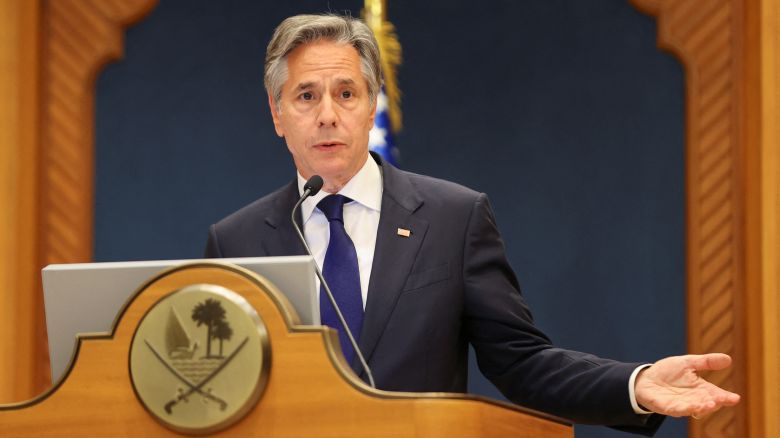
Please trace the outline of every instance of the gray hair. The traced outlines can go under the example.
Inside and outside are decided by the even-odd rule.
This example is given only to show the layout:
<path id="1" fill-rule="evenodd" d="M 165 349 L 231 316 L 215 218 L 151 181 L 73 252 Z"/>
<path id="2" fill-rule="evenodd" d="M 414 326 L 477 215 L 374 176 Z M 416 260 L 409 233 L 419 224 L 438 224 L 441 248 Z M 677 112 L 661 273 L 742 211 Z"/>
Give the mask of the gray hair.
<path id="1" fill-rule="evenodd" d="M 381 70 L 378 44 L 372 31 L 363 21 L 349 16 L 326 14 L 322 15 L 299 15 L 287 18 L 276 28 L 267 48 L 264 70 L 264 83 L 267 93 L 273 97 L 278 109 L 281 102 L 282 86 L 287 79 L 287 55 L 300 45 L 324 40 L 351 45 L 357 50 L 360 57 L 362 74 L 367 83 L 370 102 L 374 103 L 381 85 Z"/>

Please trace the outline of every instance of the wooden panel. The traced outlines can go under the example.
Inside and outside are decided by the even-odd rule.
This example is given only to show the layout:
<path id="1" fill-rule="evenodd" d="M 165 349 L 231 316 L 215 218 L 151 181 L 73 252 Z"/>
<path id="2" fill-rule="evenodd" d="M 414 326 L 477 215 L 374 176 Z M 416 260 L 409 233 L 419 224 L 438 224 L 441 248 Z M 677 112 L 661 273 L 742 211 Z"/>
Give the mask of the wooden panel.
<path id="1" fill-rule="evenodd" d="M 778 156 L 780 116 L 778 109 L 778 51 L 778 3 L 772 0 L 632 0 L 639 9 L 658 17 L 658 45 L 676 54 L 684 65 L 686 74 L 687 244 L 688 343 L 690 352 L 722 351 L 731 354 L 735 361 L 730 371 L 713 376 L 715 382 L 742 395 L 744 400 L 737 408 L 724 410 L 703 420 L 690 422 L 693 437 L 777 436 L 780 432 L 777 413 L 780 408 L 780 361 L 778 283 L 778 190 Z"/>
<path id="2" fill-rule="evenodd" d="M 746 205 L 747 209 L 746 222 L 746 289 L 755 292 L 746 296 L 748 312 L 753 318 L 748 319 L 746 328 L 748 335 L 747 343 L 748 351 L 748 384 L 751 391 L 744 400 L 748 409 L 748 419 L 753 436 L 767 436 L 764 425 L 765 413 L 764 394 L 768 393 L 766 389 L 762 359 L 765 339 L 763 331 L 763 306 L 761 272 L 763 268 L 761 262 L 762 242 L 761 193 L 760 189 L 761 179 L 761 87 L 757 85 L 761 82 L 761 55 L 760 51 L 761 31 L 759 1 L 746 1 L 746 48 L 745 77 L 754 85 L 745 87 L 744 141 L 746 146 Z"/>
<path id="3" fill-rule="evenodd" d="M 42 124 L 43 128 L 41 163 L 42 168 L 41 185 L 41 234 L 42 264 L 90 261 L 92 252 L 94 150 L 94 81 L 100 69 L 106 62 L 121 57 L 124 27 L 150 10 L 156 4 L 155 0 L 50 0 L 43 3 L 43 26 L 45 33 L 43 44 Z"/>
<path id="4" fill-rule="evenodd" d="M 641 9 L 658 17 L 658 45 L 676 54 L 684 65 L 686 78 L 686 191 L 688 351 L 692 353 L 717 352 L 729 353 L 735 360 L 730 370 L 709 377 L 719 385 L 745 395 L 748 388 L 746 382 L 747 357 L 745 347 L 744 261 L 742 155 L 739 133 L 741 36 L 742 28 L 741 10 L 737 1 L 727 0 L 648 1 L 634 0 L 634 4 Z M 690 422 L 691 436 L 735 437 L 747 436 L 745 403 L 736 408 L 723 410 L 707 418 Z"/>
<path id="5" fill-rule="evenodd" d="M 0 273 L 3 300 L 0 336 L 0 401 L 28 399 L 49 386 L 49 368 L 39 275 L 40 268 L 51 263 L 82 262 L 91 260 L 93 219 L 94 127 L 94 83 L 97 73 L 105 63 L 122 55 L 123 28 L 150 11 L 157 0 L 45 0 L 33 1 L 11 0 L 3 3 L 3 31 L 10 34 L 0 52 L 15 57 L 14 75 L 3 81 L 13 91 L 2 95 L 10 97 L 2 108 L 15 108 L 3 120 L 11 125 L 0 142 L 0 150 L 8 170 L 2 183 L 0 206 L 5 212 L 0 239 L 3 269 Z"/>
<path id="6" fill-rule="evenodd" d="M 765 342 L 763 351 L 765 351 L 764 366 L 766 394 L 764 398 L 765 426 L 766 436 L 780 436 L 780 388 L 780 4 L 775 0 L 763 0 L 761 20 L 762 41 L 761 45 L 762 67 L 761 79 L 762 83 L 762 183 L 762 288 Z"/>
<path id="7" fill-rule="evenodd" d="M 747 193 L 756 200 L 749 205 L 750 256 L 748 266 L 755 270 L 754 280 L 748 289 L 755 303 L 752 315 L 762 316 L 751 320 L 751 340 L 757 340 L 751 359 L 755 364 L 750 371 L 758 377 L 751 385 L 764 389 L 756 393 L 752 405 L 761 407 L 762 415 L 751 419 L 762 426 L 764 430 L 757 429 L 753 436 L 780 436 L 780 328 L 780 206 L 780 4 L 775 0 L 749 0 L 748 5 L 748 26 L 754 33 L 755 43 L 750 45 L 748 72 L 754 80 L 745 86 L 751 97 L 745 117 L 749 130 L 746 140 L 749 146 L 752 166 Z"/>
<path id="8" fill-rule="evenodd" d="M 36 246 L 36 194 L 37 116 L 37 65 L 38 1 L 9 0 L 0 2 L 0 97 L 0 167 L 0 391 L 0 400 L 13 400 L 30 396 L 41 391 L 46 382 L 28 371 L 39 366 L 41 348 L 37 340 L 46 334 L 41 331 L 43 317 L 39 294 L 31 293 L 37 289 Z"/>
<path id="9" fill-rule="evenodd" d="M 713 351 L 729 353 L 734 359 L 734 365 L 727 371 L 720 373 L 714 381 L 724 387 L 745 395 L 747 359 L 745 350 L 744 315 L 744 242 L 741 228 L 743 221 L 741 171 L 741 153 L 739 141 L 739 71 L 741 23 L 738 5 L 730 0 L 663 2 L 659 18 L 659 44 L 672 48 L 681 58 L 686 68 L 687 138 L 686 152 L 687 213 L 688 335 L 689 352 L 696 353 Z M 745 408 L 744 404 L 737 408 L 724 410 L 703 420 L 690 422 L 692 436 L 746 436 Z"/>

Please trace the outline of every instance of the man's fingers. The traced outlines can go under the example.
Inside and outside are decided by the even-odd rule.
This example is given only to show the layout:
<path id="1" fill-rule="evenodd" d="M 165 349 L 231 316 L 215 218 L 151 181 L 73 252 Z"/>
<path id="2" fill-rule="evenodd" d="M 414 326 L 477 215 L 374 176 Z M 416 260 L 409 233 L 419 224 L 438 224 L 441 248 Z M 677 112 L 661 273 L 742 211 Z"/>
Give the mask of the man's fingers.
<path id="1" fill-rule="evenodd" d="M 740 400 L 740 395 L 730 392 L 724 390 L 725 394 L 718 398 L 718 402 L 725 406 L 732 406 L 737 404 Z"/>
<path id="2" fill-rule="evenodd" d="M 700 419 L 715 412 L 719 410 L 725 406 L 732 406 L 739 401 L 739 396 L 730 392 L 728 396 L 734 396 L 718 400 L 717 402 L 711 401 L 704 403 L 693 409 L 690 415 L 696 417 L 694 418 Z"/>
<path id="3" fill-rule="evenodd" d="M 711 354 L 697 355 L 689 355 L 688 360 L 691 366 L 698 371 L 712 371 L 724 369 L 731 365 L 732 360 L 730 356 L 722 353 L 709 353 Z"/>

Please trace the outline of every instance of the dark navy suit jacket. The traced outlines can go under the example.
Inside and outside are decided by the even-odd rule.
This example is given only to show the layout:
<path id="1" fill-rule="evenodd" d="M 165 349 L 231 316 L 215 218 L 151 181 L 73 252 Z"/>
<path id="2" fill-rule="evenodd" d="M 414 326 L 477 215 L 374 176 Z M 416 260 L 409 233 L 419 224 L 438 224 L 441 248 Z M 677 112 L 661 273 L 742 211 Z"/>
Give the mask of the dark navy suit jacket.
<path id="1" fill-rule="evenodd" d="M 362 331 L 359 336 L 359 344 L 374 375 L 378 389 L 420 392 L 465 392 L 467 388 L 467 364 L 468 342 L 475 348 L 480 369 L 508 399 L 518 404 L 583 423 L 611 425 L 641 433 L 653 433 L 663 417 L 636 415 L 631 408 L 628 392 L 628 378 L 637 365 L 607 360 L 586 354 L 553 347 L 547 337 L 534 326 L 531 314 L 520 292 L 518 283 L 505 255 L 504 247 L 487 196 L 456 184 L 399 170 L 373 155 L 383 173 L 383 193 L 378 231 Z M 289 215 L 299 196 L 297 182 L 293 182 L 279 190 L 258 200 L 211 226 L 206 251 L 208 258 L 295 255 L 306 254 L 290 223 Z M 411 231 L 408 237 L 398 235 L 399 227 Z"/>

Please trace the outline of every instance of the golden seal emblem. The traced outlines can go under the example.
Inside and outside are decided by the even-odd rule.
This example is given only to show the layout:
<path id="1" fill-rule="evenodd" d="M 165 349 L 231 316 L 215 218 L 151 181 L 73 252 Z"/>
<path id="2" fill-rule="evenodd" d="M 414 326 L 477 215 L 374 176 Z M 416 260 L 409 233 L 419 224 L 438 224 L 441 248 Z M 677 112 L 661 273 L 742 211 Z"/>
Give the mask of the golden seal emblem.
<path id="1" fill-rule="evenodd" d="M 256 311 L 242 296 L 221 286 L 200 284 L 186 287 L 170 294 L 156 303 L 141 320 L 134 335 L 130 351 L 130 374 L 135 393 L 146 409 L 159 421 L 173 430 L 188 433 L 209 433 L 224 429 L 242 418 L 259 400 L 267 381 L 270 364 L 270 348 L 265 326 Z"/>

